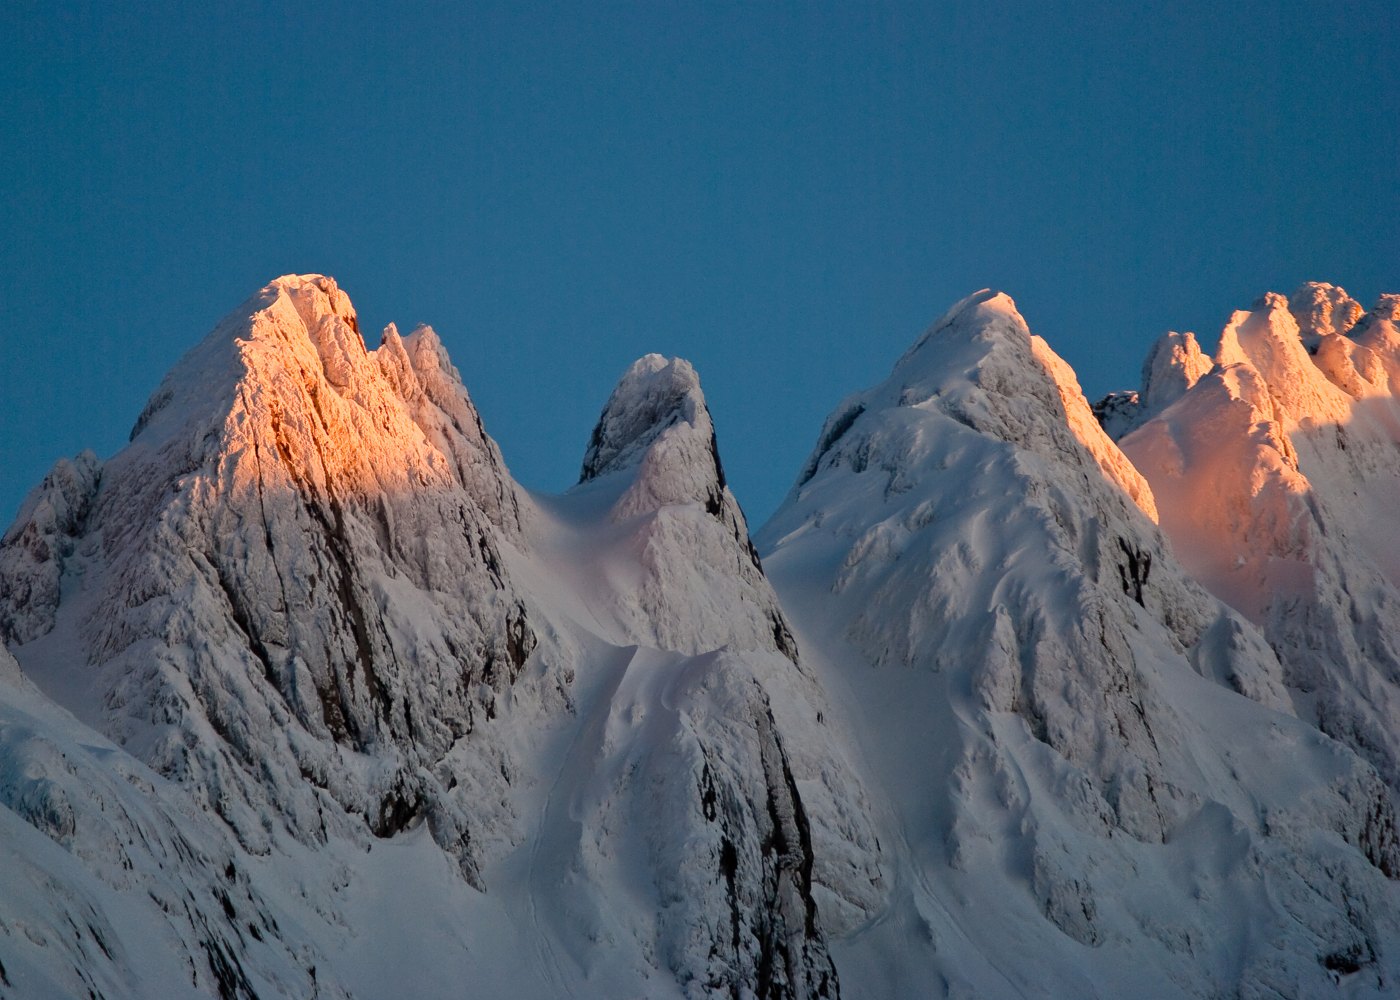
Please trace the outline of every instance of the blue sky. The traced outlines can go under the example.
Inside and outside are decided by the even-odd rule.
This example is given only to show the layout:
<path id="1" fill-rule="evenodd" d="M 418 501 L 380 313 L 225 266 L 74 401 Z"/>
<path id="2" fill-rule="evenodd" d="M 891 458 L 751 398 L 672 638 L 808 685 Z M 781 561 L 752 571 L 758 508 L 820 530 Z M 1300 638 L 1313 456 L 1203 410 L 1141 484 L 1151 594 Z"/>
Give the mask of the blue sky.
<path id="1" fill-rule="evenodd" d="M 986 285 L 1003 289 L 1077 371 L 1090 396 L 1135 383 L 1142 354 L 1162 329 L 1196 329 L 1211 343 L 1230 310 L 1312 278 L 1341 283 L 1366 303 L 1400 285 L 1400 9 L 1393 1 L 1320 4 L 768 4 L 240 5 L 237 11 L 197 12 L 189 5 L 8 4 L 0 14 L 0 522 L 57 457 L 89 447 L 111 455 L 165 371 L 225 313 L 274 276 L 295 270 L 331 273 L 352 296 L 373 347 L 385 322 L 436 326 L 519 480 L 552 491 L 573 482 L 592 425 L 615 380 L 634 357 L 652 350 L 692 359 L 708 391 L 731 484 L 757 526 L 785 494 L 835 402 L 881 377 L 919 332 L 957 298 Z"/>

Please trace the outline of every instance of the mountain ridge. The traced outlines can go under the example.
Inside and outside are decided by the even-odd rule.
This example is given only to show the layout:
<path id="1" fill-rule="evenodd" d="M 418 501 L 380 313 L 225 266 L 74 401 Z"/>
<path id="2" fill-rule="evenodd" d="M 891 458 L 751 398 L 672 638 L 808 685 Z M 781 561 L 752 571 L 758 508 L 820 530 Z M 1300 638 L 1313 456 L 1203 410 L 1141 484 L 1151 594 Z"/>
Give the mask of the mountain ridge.
<path id="1" fill-rule="evenodd" d="M 647 354 L 622 374 L 588 441 L 577 486 L 557 498 L 518 486 L 435 332 L 388 327 L 371 351 L 349 299 L 330 278 L 279 277 L 219 324 L 160 384 L 118 456 L 65 460 L 31 493 L 0 551 L 1 704 L 25 707 L 0 784 L 6 815 L 78 860 L 55 875 L 97 914 L 63 952 L 0 928 L 0 967 L 120 997 L 171 985 L 171 972 L 110 919 L 139 884 L 158 902 L 179 879 L 192 901 L 168 932 L 194 971 L 190 995 L 387 995 L 388 980 L 347 943 L 367 932 L 432 995 L 457 974 L 524 996 L 633 991 L 665 996 L 882 997 L 930 984 L 949 996 L 1113 995 L 1155 984 L 1183 996 L 1382 990 L 1400 971 L 1396 758 L 1386 722 L 1400 718 L 1398 558 L 1365 542 L 1367 524 L 1383 524 L 1383 484 L 1400 482 L 1391 370 L 1400 365 L 1394 296 L 1367 313 L 1335 286 L 1315 284 L 1233 316 L 1210 367 L 1191 334 L 1166 334 L 1150 350 L 1140 392 L 1092 410 L 1072 372 L 1002 293 L 984 290 L 957 303 L 901 356 L 887 379 L 834 409 L 784 504 L 754 539 L 727 481 L 700 380 L 687 361 Z M 226 866 L 140 858 L 130 879 L 93 860 L 95 822 L 75 774 L 22 733 L 140 777 L 102 787 L 103 810 L 134 816 L 155 795 L 157 842 L 178 844 L 183 826 Z M 32 894 L 49 856 L 11 882 L 29 920 L 57 927 L 78 911 Z M 397 884 L 419 886 L 430 908 L 455 914 L 420 951 Z M 1247 600 L 1230 559 L 1261 544 L 1265 542 Z M 1191 483 L 1232 498 L 1217 529 Z M 1225 413 L 1240 427 L 1210 444 Z"/>

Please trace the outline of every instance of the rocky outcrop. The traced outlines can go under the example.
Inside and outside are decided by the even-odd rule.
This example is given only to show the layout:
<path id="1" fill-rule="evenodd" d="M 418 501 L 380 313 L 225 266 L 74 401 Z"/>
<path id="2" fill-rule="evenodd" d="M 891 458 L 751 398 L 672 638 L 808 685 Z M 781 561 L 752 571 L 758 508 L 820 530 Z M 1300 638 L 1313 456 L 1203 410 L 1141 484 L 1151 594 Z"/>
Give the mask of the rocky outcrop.
<path id="1" fill-rule="evenodd" d="M 698 379 L 686 361 L 651 355 L 634 363 L 611 395 L 589 444 L 581 484 L 559 501 L 560 511 L 598 510 L 609 527 L 585 540 L 570 533 L 538 545 L 547 560 L 552 546 L 574 554 L 591 548 L 589 610 L 612 643 L 636 645 L 605 690 L 595 697 L 579 696 L 580 732 L 560 783 L 574 789 L 567 811 L 581 823 L 563 880 L 580 891 L 638 877 L 619 868 L 622 858 L 643 857 L 662 902 L 653 946 L 690 996 L 835 997 L 840 992 L 826 937 L 870 917 L 885 891 L 870 810 L 839 730 L 825 724 L 826 695 L 801 665 L 796 645 L 750 541 L 742 513 L 725 483 L 716 438 Z M 609 839 L 601 831 L 632 831 Z"/>
<path id="2" fill-rule="evenodd" d="M 63 571 L 83 532 L 101 476 L 100 463 L 90 450 L 72 460 L 62 459 L 27 498 L 13 524 L 0 540 L 0 643 L 24 643 L 41 636 L 51 630 L 60 600 Z"/>

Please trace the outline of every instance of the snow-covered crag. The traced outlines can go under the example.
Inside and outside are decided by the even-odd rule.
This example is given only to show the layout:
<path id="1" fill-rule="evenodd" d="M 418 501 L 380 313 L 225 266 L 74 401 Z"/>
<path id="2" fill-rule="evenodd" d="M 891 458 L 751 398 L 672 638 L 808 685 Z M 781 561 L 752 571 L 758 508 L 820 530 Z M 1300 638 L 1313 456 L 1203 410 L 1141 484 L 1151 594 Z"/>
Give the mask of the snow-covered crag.
<path id="1" fill-rule="evenodd" d="M 1394 332 L 1395 296 L 1385 296 L 1368 314 L 1339 287 L 1309 283 L 1289 299 L 1270 293 L 1249 310 L 1235 313 L 1223 331 L 1213 370 L 1170 405 L 1121 441 L 1123 449 L 1154 486 L 1164 512 L 1162 523 L 1188 571 L 1262 629 L 1285 667 L 1285 678 L 1296 712 L 1371 760 L 1393 788 L 1400 789 L 1400 535 L 1390 527 L 1400 482 L 1400 402 L 1392 393 L 1400 351 Z"/>
<path id="2" fill-rule="evenodd" d="M 792 635 L 752 545 L 742 512 L 726 485 L 712 423 L 697 377 L 686 361 L 649 355 L 631 366 L 607 402 L 590 441 L 579 485 L 563 498 L 541 499 L 532 544 L 554 582 L 538 577 L 537 593 L 557 592 L 550 598 L 552 633 L 583 646 L 603 640 L 612 650 L 579 670 L 600 678 L 576 684 L 578 721 L 560 766 L 557 795 L 545 807 L 551 884 L 568 886 L 579 907 L 559 937 L 587 933 L 570 951 L 585 969 L 597 923 L 622 924 L 615 900 L 619 886 L 630 886 L 654 904 L 608 940 L 615 949 L 628 937 L 659 953 L 689 995 L 837 996 L 838 977 L 827 952 L 825 928 L 868 918 L 880 905 L 883 882 L 868 806 L 836 731 L 822 723 L 829 710 L 822 690 L 802 668 Z M 561 834 L 548 813 L 566 809 L 575 826 Z"/>
<path id="3" fill-rule="evenodd" d="M 1210 371 L 1213 363 L 1201 350 L 1193 333 L 1169 331 L 1161 336 L 1150 351 L 1142 367 L 1142 389 L 1110 393 L 1091 407 L 1106 432 L 1116 440 L 1157 414 L 1183 395 L 1204 375 Z"/>
<path id="4" fill-rule="evenodd" d="M 1002 295 L 983 291 L 956 306 L 902 357 L 887 380 L 841 404 L 757 547 L 724 477 L 714 422 L 690 364 L 650 354 L 630 366 L 607 401 L 586 449 L 579 484 L 562 496 L 533 495 L 516 484 L 432 329 L 365 344 L 351 302 L 328 277 L 279 278 L 233 313 L 169 373 L 115 457 L 62 460 L 30 496 L 0 545 L 0 817 L 7 853 L 0 888 L 0 996 L 609 996 L 767 998 L 927 996 L 1279 996 L 1384 994 L 1400 973 L 1400 849 L 1395 830 L 1400 734 L 1400 544 L 1384 529 L 1400 471 L 1398 299 L 1365 313 L 1339 289 L 1316 285 L 1234 317 L 1212 362 L 1190 334 L 1166 334 L 1144 364 L 1143 387 L 1092 411 L 1071 372 Z"/>
<path id="5" fill-rule="evenodd" d="M 892 911 L 835 951 L 849 995 L 888 996 L 932 992 L 959 996 L 1308 995 L 1329 989 L 1343 969 L 1364 989 L 1382 990 L 1399 968 L 1391 875 L 1399 858 L 1390 791 L 1367 761 L 1294 716 L 1283 667 L 1251 625 L 1192 580 L 1153 521 L 1170 519 L 1164 499 L 1097 426 L 1069 368 L 1032 334 L 1008 297 L 986 292 L 958 304 L 901 359 L 886 382 L 848 399 L 832 414 L 792 494 L 760 536 L 760 549 L 803 648 L 860 733 L 891 814 L 881 840 L 899 844 Z"/>
<path id="6" fill-rule="evenodd" d="M 129 447 L 99 468 L 88 456 L 59 465 L 32 497 L 6 539 L 1 617 L 12 641 L 31 641 L 24 660 L 34 677 L 83 717 L 163 773 L 181 780 L 256 853 L 267 852 L 275 828 L 311 844 L 358 826 L 382 837 L 423 816 L 471 875 L 473 815 L 440 765 L 516 678 L 535 640 L 501 559 L 498 539 L 520 531 L 514 487 L 431 329 L 402 340 L 391 327 L 378 351 L 366 350 L 349 299 L 328 278 L 280 279 L 236 311 L 175 367 L 140 415 Z"/>

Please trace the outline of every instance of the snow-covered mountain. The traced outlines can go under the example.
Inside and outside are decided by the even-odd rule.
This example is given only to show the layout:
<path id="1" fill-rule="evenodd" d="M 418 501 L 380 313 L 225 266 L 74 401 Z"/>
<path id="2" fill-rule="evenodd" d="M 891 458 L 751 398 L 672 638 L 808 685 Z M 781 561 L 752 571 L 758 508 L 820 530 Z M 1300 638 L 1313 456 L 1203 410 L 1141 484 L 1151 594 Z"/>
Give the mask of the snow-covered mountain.
<path id="1" fill-rule="evenodd" d="M 983 291 L 958 304 L 899 360 L 888 379 L 836 408 L 786 502 L 754 541 L 728 484 L 699 378 L 687 362 L 649 354 L 623 374 L 586 445 L 579 484 L 561 496 L 534 495 L 514 482 L 438 337 L 426 327 L 367 348 L 349 300 L 330 278 L 279 278 L 234 312 L 167 375 L 117 456 L 64 459 L 30 495 L 0 549 L 0 809 L 10 861 L 0 879 L 0 996 L 646 996 L 723 997 L 1384 995 L 1400 973 L 1396 797 L 1400 790 L 1400 535 L 1389 530 L 1387 498 L 1400 483 L 1400 339 L 1395 296 L 1366 314 L 1339 289 L 1315 284 L 1232 317 L 1213 363 L 1190 334 L 1166 334 L 1147 357 L 1143 388 L 1090 408 L 1070 368 L 1030 331 L 1008 297 Z"/>

